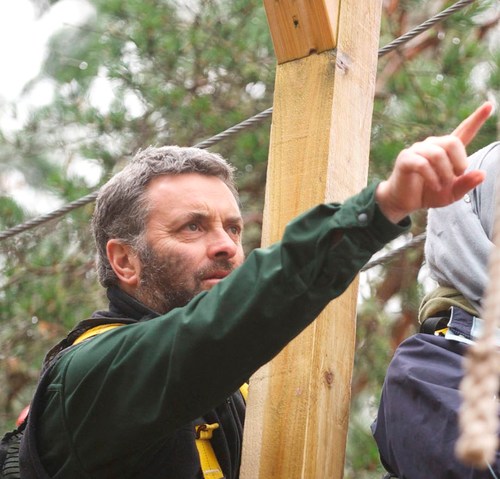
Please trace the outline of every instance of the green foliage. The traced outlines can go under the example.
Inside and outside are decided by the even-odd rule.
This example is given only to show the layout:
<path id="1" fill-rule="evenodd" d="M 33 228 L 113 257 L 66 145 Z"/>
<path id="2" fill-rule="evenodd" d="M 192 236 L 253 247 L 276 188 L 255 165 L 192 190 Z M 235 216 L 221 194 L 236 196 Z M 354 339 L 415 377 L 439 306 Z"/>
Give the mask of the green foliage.
<path id="1" fill-rule="evenodd" d="M 264 11 L 260 1 L 203 1 L 188 8 L 184 3 L 166 0 L 91 1 L 96 11 L 86 24 L 61 30 L 51 40 L 47 56 L 39 77 L 25 87 L 26 95 L 42 83 L 53 85 L 52 100 L 30 111 L 22 130 L 0 134 L 0 178 L 6 178 L 15 173 L 15 179 L 30 188 L 36 200 L 26 208 L 6 192 L 0 191 L 0 224 L 3 230 L 36 215 L 37 204 L 49 200 L 54 206 L 80 198 L 104 181 L 136 151 L 151 144 L 194 144 L 270 106 L 275 63 Z M 106 304 L 102 288 L 98 285 L 93 267 L 94 251 L 88 226 L 92 209 L 91 205 L 74 211 L 62 219 L 1 243 L 0 313 L 1 347 L 0 365 L 5 373 L 0 403 L 5 412 L 0 417 L 0 428 L 5 429 L 29 398 L 44 353 L 72 326 Z M 240 169 L 241 195 L 247 199 L 245 212 L 249 217 L 261 215 L 263 192 L 262 170 L 267 158 L 269 123 L 216 147 Z M 249 224 L 248 250 L 258 245 L 261 230 Z M 261 86 L 257 96 L 252 89 L 257 82 Z M 23 388 L 14 378 L 26 378 Z"/>
<path id="2" fill-rule="evenodd" d="M 97 188 L 141 147 L 166 144 L 193 145 L 271 106 L 275 67 L 275 60 L 262 0 L 200 0 L 192 2 L 169 0 L 89 0 L 96 12 L 83 25 L 66 27 L 53 37 L 40 76 L 26 86 L 26 95 L 40 84 L 52 85 L 52 94 L 43 106 L 31 109 L 21 131 L 0 132 L 0 226 L 4 229 L 36 215 L 38 205 L 49 200 L 54 206 L 74 200 Z M 0 392 L 0 429 L 6 429 L 29 400 L 43 354 L 73 325 L 107 303 L 93 271 L 94 250 L 88 226 L 93 205 L 87 205 L 54 222 L 0 243 L 2 274 L 0 278 L 0 368 L 5 374 Z M 416 140 L 450 131 L 484 99 L 500 92 L 500 48 L 490 44 L 479 17 L 495 4 L 489 0 L 456 14 L 407 46 L 380 59 L 373 119 L 370 178 L 387 176 L 399 151 Z M 391 298 L 391 310 L 376 296 L 388 269 L 383 267 L 380 276 L 368 279 L 371 300 L 365 297 L 359 309 L 358 337 L 346 471 L 347 478 L 380 478 L 382 474 L 369 429 L 386 368 L 392 354 L 399 310 L 415 316 L 421 291 L 411 276 Z M 259 246 L 269 135 L 269 121 L 212 147 L 238 167 L 238 180 L 246 221 L 246 251 Z M 443 9 L 451 3 L 432 0 L 389 1 L 382 18 L 381 46 L 430 17 L 440 4 Z M 472 151 L 498 137 L 497 125 L 491 119 L 468 149 Z M 21 203 L 7 180 L 13 177 L 34 192 L 32 204 Z M 58 0 L 35 0 L 42 13 Z"/>
<path id="3" fill-rule="evenodd" d="M 500 49 L 498 45 L 490 45 L 486 38 L 478 39 L 481 34 L 479 26 L 481 15 L 490 8 L 490 19 L 494 14 L 492 1 L 478 3 L 464 11 L 458 12 L 423 35 L 420 43 L 400 48 L 403 57 L 412 55 L 412 48 L 421 47 L 421 51 L 409 60 L 404 61 L 396 72 L 389 75 L 398 53 L 394 51 L 379 61 L 380 77 L 387 80 L 378 91 L 375 101 L 371 158 L 371 172 L 373 176 L 382 177 L 390 170 L 397 152 L 403 147 L 431 135 L 440 135 L 451 131 L 472 111 L 483 101 L 495 95 L 498 102 L 498 57 Z M 394 37 L 430 18 L 436 11 L 435 2 L 428 1 L 424 2 L 418 1 L 418 8 L 414 7 L 412 2 L 399 2 L 399 8 L 391 14 L 383 17 L 382 39 L 385 45 Z M 497 134 L 494 122 L 489 122 L 470 146 L 471 151 L 493 140 Z M 409 24 L 405 31 L 400 31 L 402 19 Z M 443 9 L 448 5 L 442 4 Z"/>
<path id="4" fill-rule="evenodd" d="M 384 475 L 384 470 L 380 463 L 378 451 L 373 440 L 371 432 L 367 425 L 371 420 L 376 411 L 373 404 L 370 404 L 370 398 L 364 394 L 360 394 L 355 400 L 359 409 L 359 413 L 353 416 L 349 424 L 348 437 L 348 443 L 346 453 L 346 461 L 344 475 L 345 479 L 381 479 Z"/>
<path id="5" fill-rule="evenodd" d="M 454 15 L 397 52 L 390 53 L 379 61 L 379 81 L 374 107 L 370 171 L 372 177 L 384 178 L 391 169 L 398 152 L 403 148 L 428 136 L 445 134 L 452 131 L 461 121 L 486 99 L 499 99 L 499 63 L 500 45 L 490 42 L 479 27 L 485 19 L 494 17 L 493 2 L 478 2 L 473 6 Z M 417 330 L 418 306 L 424 292 L 422 284 L 417 282 L 417 274 L 409 265 L 416 261 L 415 252 L 407 256 L 405 275 L 400 274 L 401 263 L 384 267 L 377 276 L 373 275 L 366 279 L 369 292 L 363 295 L 358 312 L 357 346 L 353 382 L 353 395 L 346 463 L 346 478 L 365 477 L 381 478 L 383 474 L 375 466 L 377 462 L 376 451 L 369 427 L 375 416 L 384 375 L 395 348 L 400 341 Z M 427 19 L 436 12 L 438 2 L 444 8 L 452 2 L 410 1 L 394 2 L 397 7 L 393 12 L 385 11 L 381 39 L 384 44 Z M 497 139 L 499 135 L 495 118 L 491 118 L 467 149 L 471 152 Z M 391 284 L 391 276 L 398 277 L 398 285 Z M 390 301 L 387 300 L 387 289 L 391 290 Z M 481 17 L 489 9 L 489 16 Z"/>

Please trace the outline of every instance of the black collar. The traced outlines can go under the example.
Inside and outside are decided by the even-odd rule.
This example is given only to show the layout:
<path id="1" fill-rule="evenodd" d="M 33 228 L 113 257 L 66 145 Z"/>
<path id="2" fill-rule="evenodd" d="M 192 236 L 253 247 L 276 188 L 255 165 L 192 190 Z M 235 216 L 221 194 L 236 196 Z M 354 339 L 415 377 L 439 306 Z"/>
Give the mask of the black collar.
<path id="1" fill-rule="evenodd" d="M 109 300 L 109 310 L 97 311 L 93 313 L 91 317 L 80 322 L 70 331 L 68 335 L 48 352 L 44 360 L 43 371 L 49 366 L 63 350 L 71 346 L 76 339 L 83 333 L 92 328 L 103 324 L 116 323 L 131 324 L 151 319 L 160 315 L 155 312 L 119 288 L 114 286 L 107 289 L 107 296 Z"/>
<path id="2" fill-rule="evenodd" d="M 135 298 L 116 286 L 112 286 L 107 289 L 107 296 L 109 300 L 109 311 L 101 311 L 94 313 L 93 317 L 99 316 L 102 317 L 123 318 L 127 318 L 139 321 L 149 320 L 160 315 L 146 306 Z"/>

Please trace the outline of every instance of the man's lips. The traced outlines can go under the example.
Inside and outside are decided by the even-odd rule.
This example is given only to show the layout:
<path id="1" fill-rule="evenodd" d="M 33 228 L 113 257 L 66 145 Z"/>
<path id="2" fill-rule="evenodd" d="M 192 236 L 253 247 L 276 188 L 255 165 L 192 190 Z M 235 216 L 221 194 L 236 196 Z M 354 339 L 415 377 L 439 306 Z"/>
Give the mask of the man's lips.
<path id="1" fill-rule="evenodd" d="M 209 272 L 202 276 L 202 283 L 204 283 L 206 287 L 210 288 L 215 285 L 219 283 L 219 282 L 230 274 L 231 270 L 225 270 L 213 270 Z"/>
<path id="2" fill-rule="evenodd" d="M 204 276 L 203 279 L 205 281 L 220 280 L 224 278 L 229 275 L 230 271 L 215 271 L 217 272 L 212 272 Z"/>

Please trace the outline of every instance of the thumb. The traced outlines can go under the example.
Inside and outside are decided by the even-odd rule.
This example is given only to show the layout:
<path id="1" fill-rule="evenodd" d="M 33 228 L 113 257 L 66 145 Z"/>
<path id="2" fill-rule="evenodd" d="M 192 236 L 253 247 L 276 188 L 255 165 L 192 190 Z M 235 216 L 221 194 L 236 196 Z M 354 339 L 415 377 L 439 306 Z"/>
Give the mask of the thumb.
<path id="1" fill-rule="evenodd" d="M 461 198 L 468 192 L 477 186 L 482 183 L 486 175 L 484 171 L 478 170 L 474 170 L 464 174 L 457 178 L 453 187 L 453 197 L 455 201 Z"/>

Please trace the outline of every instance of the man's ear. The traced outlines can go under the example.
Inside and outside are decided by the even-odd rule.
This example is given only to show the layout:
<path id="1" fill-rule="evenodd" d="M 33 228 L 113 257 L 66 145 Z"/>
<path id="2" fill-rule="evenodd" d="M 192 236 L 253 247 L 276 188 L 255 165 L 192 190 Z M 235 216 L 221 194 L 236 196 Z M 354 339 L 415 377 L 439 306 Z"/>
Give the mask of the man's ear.
<path id="1" fill-rule="evenodd" d="M 140 261 L 132 247 L 124 243 L 117 239 L 110 239 L 107 244 L 107 254 L 110 264 L 122 285 L 127 289 L 127 287 L 135 288 L 139 282 L 141 269 L 140 268 Z"/>

